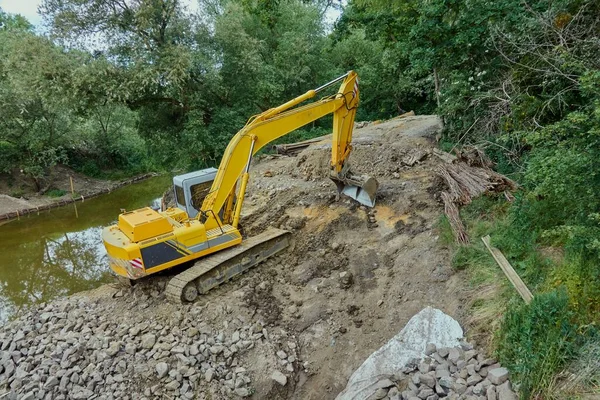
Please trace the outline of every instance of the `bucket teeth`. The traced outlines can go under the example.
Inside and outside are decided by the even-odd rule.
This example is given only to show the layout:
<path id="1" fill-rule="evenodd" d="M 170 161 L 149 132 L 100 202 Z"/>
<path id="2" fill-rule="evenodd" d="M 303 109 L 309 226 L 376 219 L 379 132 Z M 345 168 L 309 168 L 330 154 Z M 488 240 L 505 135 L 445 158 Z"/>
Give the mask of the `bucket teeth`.
<path id="1" fill-rule="evenodd" d="M 330 176 L 338 188 L 338 192 L 343 194 L 351 198 L 368 207 L 374 207 L 375 205 L 376 195 L 378 187 L 378 182 L 374 178 L 367 176 L 360 176 L 349 174 L 344 177 L 336 176 L 334 175 Z"/>

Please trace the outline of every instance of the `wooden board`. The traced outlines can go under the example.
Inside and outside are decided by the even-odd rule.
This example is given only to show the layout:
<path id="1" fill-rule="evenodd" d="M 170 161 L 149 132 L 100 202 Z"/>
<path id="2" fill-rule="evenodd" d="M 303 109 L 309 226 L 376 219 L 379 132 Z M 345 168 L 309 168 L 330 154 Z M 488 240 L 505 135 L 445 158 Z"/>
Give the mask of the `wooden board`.
<path id="1" fill-rule="evenodd" d="M 496 248 L 491 246 L 490 241 L 489 235 L 481 238 L 486 247 L 492 255 L 497 263 L 503 271 L 511 283 L 515 288 L 526 303 L 529 304 L 533 298 L 532 294 L 508 261 L 500 251 Z"/>

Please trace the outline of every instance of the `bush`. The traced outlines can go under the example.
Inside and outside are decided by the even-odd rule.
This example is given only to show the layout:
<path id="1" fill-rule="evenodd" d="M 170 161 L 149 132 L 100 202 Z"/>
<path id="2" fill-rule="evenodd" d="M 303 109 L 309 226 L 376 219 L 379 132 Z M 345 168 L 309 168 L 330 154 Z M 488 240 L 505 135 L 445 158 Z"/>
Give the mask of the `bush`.
<path id="1" fill-rule="evenodd" d="M 498 345 L 497 354 L 503 365 L 509 369 L 520 385 L 521 398 L 526 399 L 545 395 L 555 374 L 560 371 L 562 367 L 576 355 L 577 344 L 581 337 L 578 333 L 578 326 L 574 323 L 575 315 L 569 304 L 569 298 L 565 289 L 561 288 L 550 292 L 537 295 L 529 305 L 513 305 L 505 314 L 498 336 Z"/>
<path id="2" fill-rule="evenodd" d="M 53 190 L 49 190 L 46 194 L 50 197 L 54 197 L 55 198 L 64 196 L 67 192 L 63 190 L 59 189 L 51 189 Z"/>

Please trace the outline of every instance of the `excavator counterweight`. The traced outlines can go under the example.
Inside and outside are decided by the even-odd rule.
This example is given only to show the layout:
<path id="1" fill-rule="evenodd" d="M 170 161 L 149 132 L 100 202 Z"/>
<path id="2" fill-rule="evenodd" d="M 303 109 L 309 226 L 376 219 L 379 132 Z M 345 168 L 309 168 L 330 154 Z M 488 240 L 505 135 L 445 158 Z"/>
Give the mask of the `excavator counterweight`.
<path id="1" fill-rule="evenodd" d="M 351 143 L 355 115 L 359 99 L 358 76 L 353 70 L 334 80 L 281 105 L 254 116 L 229 142 L 218 169 L 211 168 L 174 177 L 174 193 L 177 207 L 158 212 L 148 208 L 122 213 L 117 224 L 103 229 L 103 240 L 107 251 L 111 269 L 118 275 L 131 279 L 138 279 L 189 262 L 191 267 L 173 277 L 166 288 L 167 297 L 175 301 L 192 301 L 199 295 L 243 272 L 286 248 L 290 242 L 290 232 L 278 229 L 270 229 L 253 238 L 243 238 L 239 226 L 252 157 L 262 148 L 273 141 L 328 114 L 333 114 L 332 151 L 330 177 L 335 183 L 339 194 L 344 194 L 369 207 L 374 207 L 378 183 L 374 178 L 353 174 L 347 161 L 352 149 Z M 337 93 L 306 105 L 298 105 L 328 87 L 341 81 L 341 85 Z"/>

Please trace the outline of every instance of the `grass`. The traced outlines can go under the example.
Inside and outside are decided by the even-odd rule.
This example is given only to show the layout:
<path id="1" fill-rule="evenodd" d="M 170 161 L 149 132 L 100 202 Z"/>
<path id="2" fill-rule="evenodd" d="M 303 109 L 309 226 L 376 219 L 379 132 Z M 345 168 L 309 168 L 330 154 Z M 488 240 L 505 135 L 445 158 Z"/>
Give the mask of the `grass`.
<path id="1" fill-rule="evenodd" d="M 467 334 L 471 340 L 497 356 L 500 361 L 511 370 L 513 383 L 519 383 L 521 399 L 576 399 L 579 393 L 595 393 L 600 383 L 600 362 L 592 363 L 591 370 L 581 368 L 587 356 L 579 350 L 582 343 L 590 338 L 600 311 L 600 285 L 590 284 L 597 281 L 598 272 L 597 263 L 587 263 L 581 259 L 564 256 L 563 252 L 541 247 L 535 232 L 529 232 L 524 224 L 520 224 L 511 211 L 511 205 L 502 199 L 482 197 L 460 211 L 471 241 L 468 245 L 456 245 L 447 219 L 441 218 L 438 225 L 442 242 L 451 245 L 454 251 L 452 265 L 454 269 L 466 272 L 471 288 L 468 300 Z M 491 235 L 493 245 L 501 250 L 533 293 L 534 301 L 529 305 L 525 305 L 479 239 L 486 234 Z M 582 371 L 581 376 L 567 371 L 569 365 Z M 600 351 L 600 341 L 595 342 Z"/>
<path id="2" fill-rule="evenodd" d="M 45 193 L 50 197 L 55 198 L 56 198 L 64 196 L 67 192 L 65 190 L 59 189 L 52 189 Z"/>

